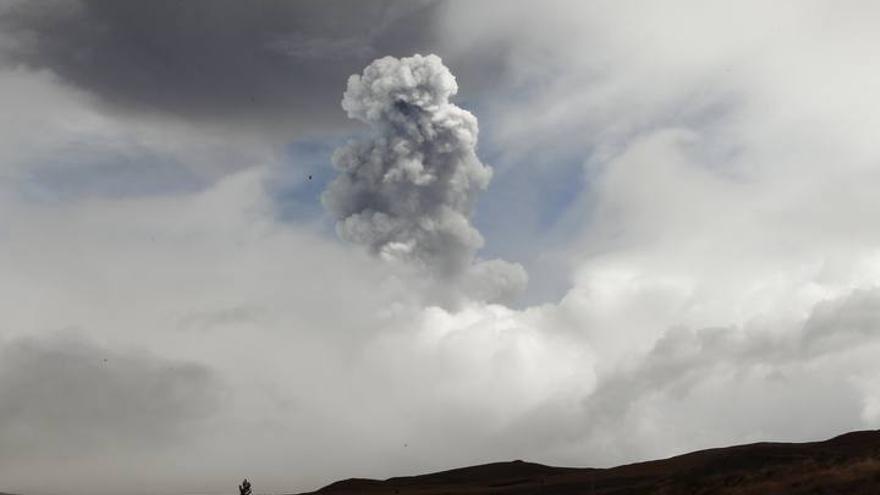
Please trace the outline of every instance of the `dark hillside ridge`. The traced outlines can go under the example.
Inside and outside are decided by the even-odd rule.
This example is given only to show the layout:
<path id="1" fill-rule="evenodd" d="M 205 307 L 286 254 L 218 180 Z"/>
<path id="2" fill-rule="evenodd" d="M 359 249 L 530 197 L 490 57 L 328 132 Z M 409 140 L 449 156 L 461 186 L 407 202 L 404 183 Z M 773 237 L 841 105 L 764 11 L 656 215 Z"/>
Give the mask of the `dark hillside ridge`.
<path id="1" fill-rule="evenodd" d="M 340 495 L 357 494 L 380 495 L 456 495 L 460 494 L 551 495 L 678 495 L 714 494 L 735 495 L 812 495 L 817 494 L 880 495 L 880 430 L 850 432 L 826 441 L 803 443 L 759 443 L 698 451 L 666 459 L 638 463 L 605 469 L 555 467 L 520 461 L 493 463 L 416 476 L 396 477 L 385 480 L 349 479 L 326 486 L 310 495 Z"/>

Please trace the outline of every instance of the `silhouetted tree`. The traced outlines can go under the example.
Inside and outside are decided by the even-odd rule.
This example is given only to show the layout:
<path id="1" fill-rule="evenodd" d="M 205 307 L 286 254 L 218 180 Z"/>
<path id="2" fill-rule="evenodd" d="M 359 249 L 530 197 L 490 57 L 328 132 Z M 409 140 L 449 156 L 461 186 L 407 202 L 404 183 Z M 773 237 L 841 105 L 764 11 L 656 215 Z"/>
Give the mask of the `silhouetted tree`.
<path id="1" fill-rule="evenodd" d="M 244 479 L 242 483 L 238 486 L 240 494 L 241 495 L 251 495 L 251 486 L 250 482 L 246 479 Z"/>

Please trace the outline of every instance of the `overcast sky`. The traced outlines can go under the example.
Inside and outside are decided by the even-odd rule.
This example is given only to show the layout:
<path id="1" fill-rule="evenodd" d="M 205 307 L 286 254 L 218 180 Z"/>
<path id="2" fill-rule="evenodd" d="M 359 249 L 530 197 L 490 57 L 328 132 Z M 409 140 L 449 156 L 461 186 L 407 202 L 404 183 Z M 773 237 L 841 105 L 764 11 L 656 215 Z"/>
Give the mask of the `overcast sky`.
<path id="1" fill-rule="evenodd" d="M 0 0 L 0 491 L 26 494 L 227 494 L 247 475 L 258 493 L 306 491 L 345 477 L 387 477 L 516 458 L 557 465 L 607 466 L 715 446 L 764 440 L 807 441 L 880 426 L 880 54 L 880 3 L 867 1 L 468 2 Z"/>

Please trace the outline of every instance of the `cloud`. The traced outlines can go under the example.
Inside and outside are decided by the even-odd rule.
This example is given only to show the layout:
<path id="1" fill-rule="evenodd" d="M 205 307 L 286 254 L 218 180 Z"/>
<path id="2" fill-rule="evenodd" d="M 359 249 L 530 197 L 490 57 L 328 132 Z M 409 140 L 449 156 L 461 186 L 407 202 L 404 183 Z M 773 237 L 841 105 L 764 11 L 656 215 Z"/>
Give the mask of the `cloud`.
<path id="1" fill-rule="evenodd" d="M 102 112 L 87 93 L 66 86 L 48 70 L 34 71 L 19 68 L 0 71 L 0 102 L 6 110 L 0 117 L 0 187 L 8 194 L 17 194 L 31 201 L 63 202 L 101 197 L 176 195 L 201 190 L 227 174 L 249 167 L 276 162 L 278 153 L 259 139 L 240 135 L 232 137 L 205 128 L 182 123 L 141 120 Z"/>
<path id="2" fill-rule="evenodd" d="M 498 150 L 496 175 L 546 177 L 573 160 L 581 160 L 584 180 L 578 198 L 559 210 L 572 237 L 549 247 L 571 267 L 567 292 L 557 304 L 540 306 L 554 332 L 572 332 L 592 348 L 598 387 L 584 399 L 581 413 L 568 416 L 560 406 L 534 415 L 566 432 L 548 451 L 549 458 L 623 461 L 760 438 L 818 438 L 839 429 L 873 426 L 876 371 L 868 356 L 876 341 L 871 295 L 878 284 L 876 218 L 867 213 L 879 206 L 868 185 L 876 183 L 878 154 L 867 134 L 878 122 L 876 93 L 870 90 L 880 74 L 872 64 L 876 8 L 854 3 L 841 10 L 826 2 L 767 4 L 747 1 L 734 7 L 686 1 L 655 8 L 629 2 L 558 3 L 539 10 L 525 2 L 485 3 L 475 8 L 452 3 L 443 6 L 443 59 L 469 56 L 500 67 L 504 76 L 479 103 L 483 142 Z M 511 229 L 506 240 L 516 245 L 534 245 L 534 232 Z M 808 404 L 809 418 L 798 413 L 797 401 Z M 536 425 L 524 420 L 519 431 Z"/>
<path id="3" fill-rule="evenodd" d="M 174 493 L 180 486 L 223 488 L 226 477 L 255 472 L 264 486 L 290 487 L 281 464 L 290 462 L 291 455 L 280 455 L 296 440 L 318 447 L 332 436 L 330 425 L 337 390 L 323 385 L 344 382 L 346 354 L 356 352 L 371 332 L 389 321 L 375 309 L 407 301 L 400 286 L 377 275 L 366 256 L 340 249 L 339 243 L 303 228 L 293 230 L 276 223 L 263 190 L 265 175 L 243 170 L 199 192 L 176 196 L 115 197 L 65 203 L 21 201 L 14 196 L 3 195 L 1 265 L 11 267 L 2 283 L 5 339 L 11 344 L 4 348 L 0 389 L 18 397 L 33 392 L 34 403 L 4 395 L 1 408 L 27 406 L 25 419 L 16 413 L 1 427 L 3 438 L 22 443 L 21 463 L 1 462 L 4 490 L 22 492 L 59 490 L 69 493 L 138 491 L 140 486 Z M 77 327 L 84 339 L 44 339 L 45 329 Z M 59 391 L 56 399 L 69 402 L 66 409 L 45 399 L 57 387 L 82 396 L 79 400 Z M 29 434 L 18 426 L 32 416 L 44 434 Z M 110 402 L 105 414 L 89 414 L 92 403 Z M 156 358 L 135 356 L 123 349 L 144 349 Z M 35 364 L 12 359 L 17 354 L 32 356 Z M 331 295 L 340 305 L 338 311 L 328 311 Z M 327 473 L 327 465 L 311 463 L 317 473 Z M 65 456 L 65 446 L 77 451 L 74 461 Z M 209 400 L 221 400 L 206 412 L 201 407 Z M 95 472 L 101 472 L 101 486 L 95 486 Z"/>
<path id="4" fill-rule="evenodd" d="M 876 288 L 855 289 L 848 296 L 828 300 L 816 305 L 805 325 L 800 349 L 808 355 L 824 355 L 840 350 L 844 350 L 860 346 L 875 341 L 880 335 L 880 291 Z"/>
<path id="5" fill-rule="evenodd" d="M 824 309 L 810 285 L 819 270 L 773 283 L 776 273 L 751 281 L 764 289 L 736 298 L 740 286 L 726 286 L 743 265 L 723 264 L 711 276 L 724 290 L 695 292 L 700 280 L 661 249 L 655 256 L 631 249 L 586 259 L 574 287 L 560 303 L 517 309 L 471 301 L 452 310 L 424 305 L 419 277 L 395 270 L 304 225 L 293 227 L 275 222 L 264 186 L 266 168 L 240 171 L 199 192 L 173 197 L 108 198 L 71 204 L 13 203 L 0 208 L 5 234 L 0 263 L 7 268 L 0 289 L 8 338 L 73 325 L 106 344 L 98 349 L 147 348 L 170 363 L 203 363 L 224 386 L 223 404 L 208 417 L 194 416 L 181 443 L 122 455 L 100 490 L 110 494 L 144 485 L 159 491 L 221 490 L 243 472 L 271 491 L 307 489 L 346 476 L 386 476 L 517 457 L 561 464 L 604 465 L 738 441 L 816 438 L 837 429 L 874 424 L 874 334 L 859 331 L 839 345 L 803 344 L 819 321 L 829 331 L 872 304 L 835 302 L 827 307 L 854 307 L 848 314 Z M 60 472 L 48 443 L 33 443 L 32 472 L 4 464 L 0 471 L 9 486 L 45 490 L 60 486 L 71 493 L 94 491 L 95 466 L 108 461 L 100 452 L 82 454 Z M 675 134 L 651 143 L 648 150 L 680 145 Z M 814 413 L 810 421 L 791 421 L 805 403 Z M 729 326 L 704 329 L 723 321 Z"/>
<path id="6" fill-rule="evenodd" d="M 49 328 L 76 327 L 107 349 L 144 348 L 170 362 L 203 363 L 223 386 L 222 405 L 209 417 L 194 417 L 179 445 L 120 452 L 111 475 L 102 476 L 103 486 L 94 487 L 95 466 L 108 462 L 100 450 L 80 453 L 76 461 L 46 477 L 46 469 L 59 466 L 48 440 L 33 438 L 32 471 L 1 463 L 0 472 L 9 491 L 44 491 L 62 487 L 68 493 L 136 491 L 138 485 L 165 492 L 202 489 L 222 490 L 228 478 L 245 472 L 267 490 L 282 491 L 318 485 L 351 472 L 389 474 L 457 463 L 461 443 L 430 432 L 457 431 L 470 438 L 472 460 L 494 457 L 494 448 L 479 431 L 558 394 L 584 373 L 577 364 L 584 351 L 564 340 L 541 336 L 540 325 L 503 306 L 473 304 L 459 312 L 424 306 L 418 291 L 420 277 L 395 270 L 307 225 L 292 227 L 275 221 L 264 185 L 268 169 L 258 168 L 237 172 L 200 191 L 178 196 L 114 197 L 65 204 L 22 202 L 4 196 L 0 217 L 4 232 L 0 264 L 10 267 L 0 285 L 7 338 L 39 334 Z M 77 372 L 86 387 L 95 380 L 90 374 Z M 132 415 L 130 426 L 138 430 L 138 414 Z M 76 429 L 57 433 L 76 437 Z"/>
<path id="7" fill-rule="evenodd" d="M 176 362 L 144 355 L 122 353 L 101 347 L 84 338 L 60 334 L 47 337 L 30 337 L 14 339 L 3 344 L 2 353 L 0 434 L 3 439 L 0 455 L 10 463 L 36 454 L 59 456 L 88 452 L 113 445 L 125 445 L 129 448 L 175 442 L 185 431 L 186 426 L 211 414 L 217 406 L 219 388 L 210 370 L 196 363 Z"/>
<path id="8" fill-rule="evenodd" d="M 491 168 L 481 163 L 476 154 L 478 126 L 474 115 L 448 101 L 458 90 L 455 78 L 436 55 L 400 58 L 386 57 L 372 62 L 363 72 L 350 78 L 341 104 L 349 116 L 369 124 L 374 135 L 367 140 L 353 141 L 334 153 L 334 163 L 340 174 L 328 187 L 322 197 L 323 204 L 338 219 L 337 230 L 343 239 L 367 246 L 371 252 L 385 259 L 412 262 L 439 278 L 454 280 L 466 274 L 469 280 L 464 287 L 473 289 L 470 295 L 486 300 L 515 294 L 525 286 L 526 276 L 521 266 L 498 260 L 474 265 L 475 254 L 483 244 L 483 237 L 469 222 L 477 195 L 488 186 L 492 173 Z"/>
<path id="9" fill-rule="evenodd" d="M 732 434 L 745 441 L 773 438 L 784 440 L 820 438 L 861 425 L 873 428 L 877 423 L 868 389 L 877 381 L 871 356 L 880 344 L 880 320 L 871 307 L 877 302 L 875 289 L 869 292 L 860 290 L 814 305 L 809 316 L 786 329 L 765 328 L 761 322 L 753 322 L 740 327 L 691 329 L 686 327 L 672 327 L 661 333 L 649 351 L 637 359 L 624 363 L 599 381 L 600 385 L 584 402 L 588 421 L 581 434 L 592 447 L 610 449 L 607 454 L 622 460 L 635 457 L 660 455 L 674 445 L 679 452 L 726 443 L 726 437 Z M 823 331 L 837 343 L 832 345 L 816 344 L 816 334 Z M 646 438 L 663 438 L 663 450 L 649 446 Z M 794 408 L 811 411 L 793 420 Z M 687 432 L 697 433 L 699 437 L 687 441 Z M 847 322 L 856 322 L 857 329 L 853 332 Z M 716 387 L 724 387 L 724 393 L 716 393 Z"/>
<path id="10" fill-rule="evenodd" d="M 410 27 L 425 24 L 432 7 L 423 3 L 278 2 L 266 1 L 246 5 L 236 1 L 194 2 L 182 7 L 174 2 L 155 2 L 148 6 L 132 1 L 64 0 L 47 3 L 16 2 L 0 11 L 0 28 L 11 41 L 3 46 L 5 65 L 51 70 L 67 83 L 92 94 L 111 109 L 144 117 L 157 115 L 240 132 L 255 132 L 265 138 L 330 129 L 346 123 L 334 110 L 340 85 L 349 73 L 369 61 L 375 52 L 410 51 L 424 44 L 430 31 Z"/>
<path id="11" fill-rule="evenodd" d="M 9 482 L 31 478 L 37 479 L 56 463 L 74 457 L 82 464 L 97 461 L 101 469 L 111 469 L 120 462 L 113 457 L 136 457 L 180 447 L 196 438 L 199 426 L 216 412 L 221 403 L 223 389 L 212 370 L 198 363 L 161 358 L 149 354 L 109 349 L 78 333 L 64 332 L 6 339 L 0 345 L 0 455 L 5 473 L 16 473 Z"/>

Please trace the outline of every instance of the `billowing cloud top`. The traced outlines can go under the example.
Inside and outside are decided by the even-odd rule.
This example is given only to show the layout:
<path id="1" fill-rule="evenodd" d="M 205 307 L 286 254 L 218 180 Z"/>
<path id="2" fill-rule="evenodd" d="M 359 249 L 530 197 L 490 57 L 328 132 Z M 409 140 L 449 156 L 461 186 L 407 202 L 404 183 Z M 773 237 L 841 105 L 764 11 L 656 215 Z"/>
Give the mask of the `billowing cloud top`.
<path id="1" fill-rule="evenodd" d="M 472 140 L 476 141 L 476 122 L 472 115 L 451 104 L 448 99 L 457 93 L 458 86 L 454 77 L 438 56 L 434 55 L 423 56 L 417 55 L 399 60 L 393 57 L 384 57 L 373 62 L 363 71 L 363 76 L 353 75 L 349 78 L 347 90 L 344 95 L 342 106 L 348 113 L 349 117 L 359 119 L 369 123 L 386 121 L 404 123 L 412 121 L 415 115 L 406 111 L 406 104 L 435 116 L 439 111 L 455 109 L 462 121 L 467 121 L 465 130 L 470 132 Z"/>

